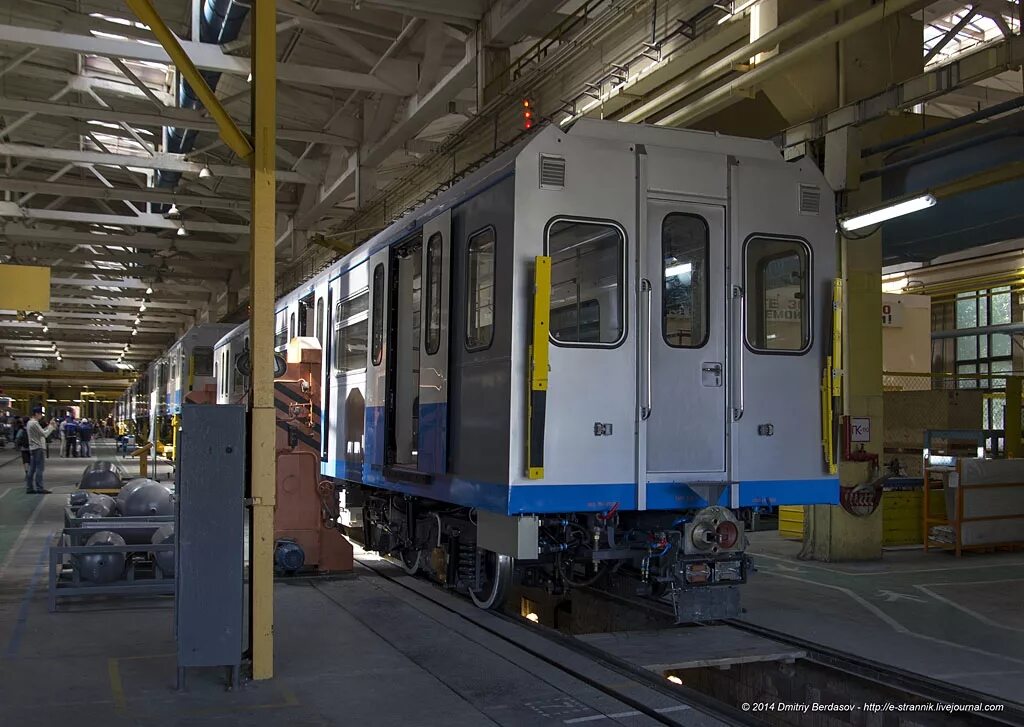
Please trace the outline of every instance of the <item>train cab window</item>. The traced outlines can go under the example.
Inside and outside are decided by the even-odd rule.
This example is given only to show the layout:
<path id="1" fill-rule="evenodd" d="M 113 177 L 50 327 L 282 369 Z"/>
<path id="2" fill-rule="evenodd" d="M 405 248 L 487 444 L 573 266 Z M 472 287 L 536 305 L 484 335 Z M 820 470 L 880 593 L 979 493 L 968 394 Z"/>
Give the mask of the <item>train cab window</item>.
<path id="1" fill-rule="evenodd" d="M 810 268 L 810 251 L 805 241 L 765 237 L 753 237 L 747 241 L 745 261 L 746 289 L 746 335 L 748 346 L 757 351 L 767 353 L 784 353 L 803 352 L 809 347 L 811 330 L 809 290 Z"/>
<path id="2" fill-rule="evenodd" d="M 494 227 L 489 227 L 472 235 L 467 246 L 467 288 L 468 296 L 466 342 L 466 348 L 470 351 L 481 351 L 491 346 L 494 330 L 494 298 L 496 241 Z"/>
<path id="3" fill-rule="evenodd" d="M 548 225 L 546 250 L 552 259 L 551 337 L 556 344 L 569 345 L 614 346 L 624 337 L 624 264 L 625 238 L 620 228 L 611 224 L 580 220 L 557 219 Z"/>
<path id="4" fill-rule="evenodd" d="M 437 354 L 440 346 L 441 334 L 442 235 L 438 232 L 430 237 L 427 244 L 427 266 L 425 298 L 427 307 L 425 317 L 426 323 L 425 340 L 426 354 L 431 355 Z"/>
<path id="5" fill-rule="evenodd" d="M 324 300 L 322 297 L 317 300 L 316 309 L 316 337 L 321 345 L 322 347 L 324 343 L 325 309 Z"/>
<path id="6" fill-rule="evenodd" d="M 372 281 L 372 346 L 371 359 L 374 366 L 380 365 L 382 361 L 384 341 L 384 267 L 381 262 L 374 269 Z"/>
<path id="7" fill-rule="evenodd" d="M 692 214 L 670 213 L 662 221 L 662 252 L 663 264 L 662 287 L 662 332 L 665 342 L 670 346 L 680 348 L 699 348 L 707 342 L 708 332 L 709 289 L 707 275 L 709 252 L 709 227 L 703 218 Z"/>
<path id="8" fill-rule="evenodd" d="M 340 373 L 365 369 L 367 365 L 368 323 L 369 294 L 365 292 L 338 303 L 335 310 L 335 326 L 333 346 L 334 352 L 334 368 Z"/>
<path id="9" fill-rule="evenodd" d="M 213 375 L 213 349 L 210 347 L 196 347 L 193 351 L 193 375 L 206 377 Z"/>

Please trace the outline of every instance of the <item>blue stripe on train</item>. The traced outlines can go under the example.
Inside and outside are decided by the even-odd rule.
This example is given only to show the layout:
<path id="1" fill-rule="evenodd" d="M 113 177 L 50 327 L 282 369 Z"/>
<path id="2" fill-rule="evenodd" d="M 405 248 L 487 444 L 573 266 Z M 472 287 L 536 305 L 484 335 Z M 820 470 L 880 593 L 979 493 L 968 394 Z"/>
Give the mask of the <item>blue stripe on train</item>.
<path id="1" fill-rule="evenodd" d="M 635 510 L 637 506 L 636 487 L 633 483 L 606 484 L 533 484 L 508 487 L 502 484 L 474 482 L 447 476 L 438 477 L 428 484 L 397 482 L 385 479 L 380 468 L 365 464 L 329 462 L 324 465 L 324 474 L 381 488 L 469 507 L 475 507 L 506 514 L 582 512 L 604 512 L 616 504 L 624 511 Z M 738 483 L 737 507 L 815 504 L 839 504 L 839 486 L 836 477 L 803 480 L 749 481 Z M 648 487 L 647 510 L 678 510 L 704 507 L 710 504 L 687 485 L 679 483 L 650 483 Z M 732 486 L 726 486 L 716 504 L 730 506 L 732 499 Z"/>

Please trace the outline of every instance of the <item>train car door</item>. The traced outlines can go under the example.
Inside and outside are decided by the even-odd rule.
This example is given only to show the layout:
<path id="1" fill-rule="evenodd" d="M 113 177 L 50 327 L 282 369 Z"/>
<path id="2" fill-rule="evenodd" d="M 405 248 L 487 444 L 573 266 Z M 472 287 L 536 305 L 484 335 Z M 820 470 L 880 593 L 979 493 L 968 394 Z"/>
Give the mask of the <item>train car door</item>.
<path id="1" fill-rule="evenodd" d="M 391 250 L 385 249 L 372 254 L 369 260 L 370 318 L 369 350 L 367 360 L 364 435 L 364 461 L 377 470 L 382 469 L 386 462 L 385 454 L 387 438 L 385 422 L 388 394 L 387 382 L 388 360 L 387 354 L 388 344 L 386 333 L 389 304 L 388 284 Z"/>
<path id="2" fill-rule="evenodd" d="M 418 471 L 430 474 L 441 474 L 447 471 L 447 458 L 449 302 L 451 282 L 451 209 L 425 223 L 423 230 L 422 269 L 421 337 L 420 341 L 419 372 Z"/>
<path id="3" fill-rule="evenodd" d="M 642 329 L 646 337 L 641 354 L 646 360 L 646 380 L 641 381 L 642 418 L 646 424 L 646 469 L 649 482 L 680 482 L 723 479 L 726 468 L 727 392 L 724 207 L 677 201 L 647 201 L 647 238 L 641 296 Z"/>

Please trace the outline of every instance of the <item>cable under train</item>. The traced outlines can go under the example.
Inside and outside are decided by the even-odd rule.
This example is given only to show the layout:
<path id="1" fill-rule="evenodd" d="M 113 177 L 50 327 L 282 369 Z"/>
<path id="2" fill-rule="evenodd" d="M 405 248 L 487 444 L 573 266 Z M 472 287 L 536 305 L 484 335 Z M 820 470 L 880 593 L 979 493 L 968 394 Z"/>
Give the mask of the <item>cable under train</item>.
<path id="1" fill-rule="evenodd" d="M 296 338 L 322 350 L 312 446 L 321 454 L 321 475 L 338 486 L 342 526 L 361 527 L 364 545 L 469 596 L 481 608 L 497 607 L 512 581 L 560 592 L 585 584 L 672 600 L 679 622 L 736 617 L 749 566 L 742 512 L 748 508 L 838 503 L 839 484 L 822 457 L 820 378 L 831 340 L 832 282 L 836 272 L 834 196 L 811 159 L 785 162 L 771 142 L 690 131 L 582 119 L 567 131 L 549 125 L 413 211 L 277 302 L 275 348 L 283 353 Z M 218 403 L 245 401 L 249 326 L 243 323 L 215 344 L 214 365 Z"/>

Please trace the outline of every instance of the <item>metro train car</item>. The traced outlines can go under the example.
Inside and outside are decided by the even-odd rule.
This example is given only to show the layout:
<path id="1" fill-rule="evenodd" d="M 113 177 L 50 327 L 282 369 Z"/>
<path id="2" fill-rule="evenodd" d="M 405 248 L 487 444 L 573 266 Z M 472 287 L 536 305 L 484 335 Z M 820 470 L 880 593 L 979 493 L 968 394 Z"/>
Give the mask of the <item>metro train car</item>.
<path id="1" fill-rule="evenodd" d="M 351 514 L 360 510 L 365 545 L 470 596 L 479 607 L 495 607 L 513 580 L 561 592 L 584 584 L 671 600 L 680 623 L 736 616 L 749 565 L 741 513 L 745 507 L 838 503 L 839 487 L 822 454 L 820 381 L 831 339 L 832 282 L 837 273 L 834 196 L 811 159 L 786 162 L 770 142 L 693 131 L 581 119 L 567 131 L 550 125 L 411 212 L 277 303 L 275 347 L 281 351 L 293 336 L 315 337 L 321 343 L 321 473 L 337 483 Z M 244 381 L 232 378 L 234 357 L 245 348 L 243 326 L 218 343 L 218 402 L 244 396 Z"/>

